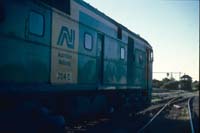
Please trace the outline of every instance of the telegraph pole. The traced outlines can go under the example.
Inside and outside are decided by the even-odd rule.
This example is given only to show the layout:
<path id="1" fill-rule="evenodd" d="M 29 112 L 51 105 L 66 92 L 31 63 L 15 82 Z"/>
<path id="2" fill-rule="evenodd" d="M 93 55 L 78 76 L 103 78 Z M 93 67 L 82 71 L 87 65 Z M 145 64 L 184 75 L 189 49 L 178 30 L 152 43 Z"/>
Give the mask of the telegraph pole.
<path id="1" fill-rule="evenodd" d="M 152 73 L 159 74 L 166 74 L 168 78 L 169 74 L 171 78 L 173 78 L 173 74 L 178 74 L 179 76 L 179 82 L 181 77 L 182 72 L 154 72 Z"/>

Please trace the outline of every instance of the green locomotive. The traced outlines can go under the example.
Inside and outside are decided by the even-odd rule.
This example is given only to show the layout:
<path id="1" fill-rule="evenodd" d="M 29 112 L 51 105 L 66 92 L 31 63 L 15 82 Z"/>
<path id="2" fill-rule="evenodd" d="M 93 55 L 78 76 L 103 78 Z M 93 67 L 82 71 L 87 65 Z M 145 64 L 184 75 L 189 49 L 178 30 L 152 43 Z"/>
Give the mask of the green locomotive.
<path id="1" fill-rule="evenodd" d="M 153 51 L 151 45 L 141 37 L 88 4 L 81 0 L 4 0 L 0 2 L 0 98 L 0 107 L 8 109 L 16 107 L 43 108 L 64 116 L 66 119 L 71 118 L 79 118 L 85 116 L 111 112 L 122 110 L 136 110 L 150 104 L 151 99 L 152 81 L 152 73 Z M 33 104 L 39 106 L 28 106 Z"/>

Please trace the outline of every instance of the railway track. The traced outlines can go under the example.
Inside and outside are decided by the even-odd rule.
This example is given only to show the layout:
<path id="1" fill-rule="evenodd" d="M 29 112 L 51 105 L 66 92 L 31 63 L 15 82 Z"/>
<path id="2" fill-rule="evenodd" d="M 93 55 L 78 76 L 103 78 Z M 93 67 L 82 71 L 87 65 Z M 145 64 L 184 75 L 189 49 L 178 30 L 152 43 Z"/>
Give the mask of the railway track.
<path id="1" fill-rule="evenodd" d="M 166 104 L 167 100 L 165 100 L 165 101 L 161 103 L 142 111 L 139 112 L 133 115 L 133 113 L 129 113 L 129 116 L 125 118 L 119 117 L 119 115 L 117 114 L 111 116 L 107 116 L 99 117 L 95 119 L 91 120 L 86 120 L 78 122 L 75 122 L 69 126 L 66 126 L 66 129 L 67 133 L 72 133 L 85 132 L 89 133 L 96 132 L 115 132 L 115 128 L 117 130 L 119 129 L 124 131 L 121 132 L 125 133 L 129 133 L 131 131 L 136 131 L 149 120 L 152 116 L 153 115 Z M 169 99 L 172 100 L 172 99 L 173 98 Z"/>
<path id="2" fill-rule="evenodd" d="M 177 98 L 174 98 L 172 99 L 163 106 L 154 116 L 150 119 L 148 123 L 143 126 L 138 132 L 139 133 L 144 131 L 156 118 L 170 103 L 176 99 Z"/>
<path id="3" fill-rule="evenodd" d="M 191 108 L 191 102 L 193 97 L 191 97 L 190 99 L 189 97 L 188 103 L 188 107 L 190 120 L 191 133 L 195 133 L 193 124 L 193 120 Z"/>
<path id="4" fill-rule="evenodd" d="M 172 125 L 179 125 L 176 127 L 176 132 L 182 132 L 177 130 L 178 128 L 187 132 L 191 132 L 190 128 L 190 124 L 189 120 L 190 118 L 188 114 L 189 112 L 187 104 L 192 102 L 188 102 L 190 98 L 190 96 L 187 97 L 181 96 L 178 97 L 176 97 L 169 99 L 169 100 L 157 105 L 154 105 L 148 109 L 142 111 L 137 113 L 133 116 L 130 115 L 128 118 L 120 118 L 116 116 L 114 118 L 112 117 L 106 116 L 97 118 L 93 120 L 89 120 L 76 123 L 68 127 L 66 127 L 66 132 L 69 133 L 91 133 L 96 132 L 94 133 L 107 132 L 116 133 L 120 132 L 125 133 L 139 132 L 137 133 L 150 132 L 160 132 L 160 128 L 159 130 L 158 127 L 162 128 L 163 125 L 168 125 L 168 124 L 160 122 L 159 121 L 163 118 L 168 121 L 168 117 L 167 119 L 162 116 L 166 115 L 168 116 L 173 115 L 171 116 L 176 117 L 171 120 L 174 124 Z M 185 119 L 179 118 L 179 115 L 184 115 L 180 117 L 182 117 Z M 169 129 L 165 132 L 170 132 L 170 127 Z M 184 114 L 179 113 L 183 112 L 184 110 Z M 181 119 L 180 121 L 176 119 Z M 182 126 L 186 128 L 184 128 L 180 127 Z"/>
<path id="5" fill-rule="evenodd" d="M 188 101 L 188 106 L 190 121 L 191 133 L 198 133 L 199 131 L 199 97 L 195 96 L 197 97 L 191 97 Z"/>
<path id="6" fill-rule="evenodd" d="M 187 113 L 184 115 L 190 120 L 185 122 L 184 124 L 182 122 L 182 125 L 188 125 L 186 126 L 188 127 L 184 129 L 182 129 L 186 132 L 196 133 L 194 131 L 194 130 L 192 118 L 191 107 L 191 99 L 194 97 L 177 97 L 170 100 L 146 123 L 143 127 L 138 130 L 138 133 L 149 132 L 161 132 L 159 131 L 166 132 L 170 132 L 177 131 L 175 132 L 182 132 L 181 129 L 179 131 L 176 129 L 178 129 L 180 125 L 179 124 L 176 128 L 174 125 L 171 127 L 170 128 L 170 124 L 169 122 L 176 124 L 180 123 L 179 121 L 175 119 L 173 120 L 166 120 L 165 116 L 164 118 L 163 116 L 171 112 L 180 114 L 176 111 L 180 111 L 182 107 L 182 110 L 186 110 L 187 108 Z M 175 111 L 177 112 L 170 111 L 172 110 L 176 110 L 172 108 L 174 108 L 179 109 Z M 166 130 L 162 127 L 167 127 Z M 157 128 L 155 128 L 155 125 L 157 125 Z M 165 125 L 161 125 L 164 123 L 165 123 Z M 192 130 L 188 129 L 189 128 L 192 128 L 190 129 Z M 178 105 L 180 104 L 181 106 Z M 178 123 L 173 123 L 176 122 Z M 190 122 L 190 127 L 189 125 Z M 187 115 L 189 116 L 186 116 Z M 158 124 L 159 123 L 161 124 Z M 170 129 L 171 128 L 171 131 Z"/>

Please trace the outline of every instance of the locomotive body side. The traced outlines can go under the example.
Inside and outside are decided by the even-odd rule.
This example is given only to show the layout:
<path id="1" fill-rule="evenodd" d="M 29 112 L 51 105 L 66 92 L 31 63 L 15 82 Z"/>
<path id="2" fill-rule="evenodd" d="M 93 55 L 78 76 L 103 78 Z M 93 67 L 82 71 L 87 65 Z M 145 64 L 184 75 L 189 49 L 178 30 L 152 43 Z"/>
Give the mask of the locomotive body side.
<path id="1" fill-rule="evenodd" d="M 80 0 L 65 0 L 63 4 L 55 1 L 47 0 L 36 0 L 24 1 L 11 0 L 3 2 L 4 18 L 0 20 L 0 89 L 2 98 L 5 102 L 9 101 L 14 102 L 15 105 L 33 102 L 52 111 L 60 113 L 68 118 L 73 117 L 79 118 L 83 115 L 94 114 L 105 112 L 111 112 L 114 110 L 128 109 L 137 110 L 138 106 L 143 107 L 151 102 L 152 76 L 152 47 L 145 40 L 88 4 Z M 8 3 L 13 1 L 13 4 Z"/>

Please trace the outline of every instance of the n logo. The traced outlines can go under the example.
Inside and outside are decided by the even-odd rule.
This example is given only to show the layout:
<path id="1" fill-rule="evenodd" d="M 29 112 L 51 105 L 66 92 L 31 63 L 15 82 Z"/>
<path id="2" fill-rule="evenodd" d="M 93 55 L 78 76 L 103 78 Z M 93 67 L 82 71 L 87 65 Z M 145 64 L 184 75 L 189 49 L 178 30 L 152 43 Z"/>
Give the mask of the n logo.
<path id="1" fill-rule="evenodd" d="M 73 49 L 74 47 L 75 35 L 75 31 L 72 29 L 69 30 L 67 27 L 63 26 L 62 27 L 57 43 L 57 45 L 60 45 L 61 47 L 66 40 L 66 43 L 68 47 Z"/>

